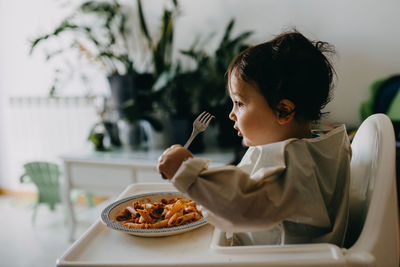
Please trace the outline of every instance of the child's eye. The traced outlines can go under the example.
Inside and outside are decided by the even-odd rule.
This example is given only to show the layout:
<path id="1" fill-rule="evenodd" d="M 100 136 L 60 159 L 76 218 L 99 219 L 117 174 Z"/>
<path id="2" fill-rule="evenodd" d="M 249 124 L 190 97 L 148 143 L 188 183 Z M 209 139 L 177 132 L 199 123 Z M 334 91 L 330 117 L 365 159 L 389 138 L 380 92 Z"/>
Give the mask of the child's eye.
<path id="1" fill-rule="evenodd" d="M 243 106 L 243 103 L 239 102 L 240 101 L 235 101 L 235 106 L 236 104 L 239 108 Z"/>

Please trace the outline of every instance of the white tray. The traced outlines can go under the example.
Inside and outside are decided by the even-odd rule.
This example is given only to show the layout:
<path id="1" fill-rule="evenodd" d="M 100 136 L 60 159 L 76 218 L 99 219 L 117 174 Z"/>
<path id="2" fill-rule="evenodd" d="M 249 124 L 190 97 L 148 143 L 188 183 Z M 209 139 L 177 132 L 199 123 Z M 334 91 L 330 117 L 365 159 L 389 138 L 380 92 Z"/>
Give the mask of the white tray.
<path id="1" fill-rule="evenodd" d="M 324 244 L 287 246 L 282 247 L 278 246 L 228 247 L 224 246 L 224 234 L 217 230 L 214 233 L 214 227 L 208 224 L 192 231 L 172 236 L 162 237 L 140 237 L 113 230 L 105 226 L 99 219 L 57 260 L 57 266 L 61 267 L 72 266 L 175 266 L 229 266 L 233 265 L 240 266 L 294 266 L 342 266 L 346 263 L 341 249 L 334 245 Z M 172 184 L 135 184 L 128 186 L 118 199 L 138 194 L 165 191 L 174 191 Z"/>

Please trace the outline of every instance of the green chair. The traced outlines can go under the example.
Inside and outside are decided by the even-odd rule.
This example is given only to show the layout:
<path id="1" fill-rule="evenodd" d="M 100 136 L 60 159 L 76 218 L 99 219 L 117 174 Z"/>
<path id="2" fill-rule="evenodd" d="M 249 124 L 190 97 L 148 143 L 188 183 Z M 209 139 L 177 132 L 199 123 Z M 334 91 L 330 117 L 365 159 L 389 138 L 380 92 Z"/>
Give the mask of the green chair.
<path id="1" fill-rule="evenodd" d="M 32 224 L 34 224 L 36 219 L 37 211 L 39 204 L 44 203 L 49 205 L 50 210 L 54 211 L 56 204 L 61 203 L 60 186 L 60 180 L 61 174 L 60 169 L 58 165 L 54 163 L 39 161 L 32 161 L 34 162 L 29 162 L 23 165 L 26 172 L 20 177 L 20 183 L 26 183 L 31 182 L 35 184 L 37 188 L 38 192 L 38 197 L 36 202 L 34 208 L 32 219 Z M 86 196 L 89 206 L 93 207 L 93 196 L 87 192 Z"/>

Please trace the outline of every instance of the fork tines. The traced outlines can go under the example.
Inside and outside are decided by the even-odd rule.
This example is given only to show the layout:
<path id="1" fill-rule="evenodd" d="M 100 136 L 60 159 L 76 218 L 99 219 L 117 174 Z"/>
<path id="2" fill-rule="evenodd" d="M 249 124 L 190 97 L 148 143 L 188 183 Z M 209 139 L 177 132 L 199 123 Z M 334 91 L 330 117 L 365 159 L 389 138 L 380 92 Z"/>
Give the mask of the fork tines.
<path id="1" fill-rule="evenodd" d="M 207 124 L 211 121 L 212 118 L 215 118 L 215 116 L 214 116 L 208 112 L 204 111 L 199 115 L 198 120 L 201 122 Z"/>

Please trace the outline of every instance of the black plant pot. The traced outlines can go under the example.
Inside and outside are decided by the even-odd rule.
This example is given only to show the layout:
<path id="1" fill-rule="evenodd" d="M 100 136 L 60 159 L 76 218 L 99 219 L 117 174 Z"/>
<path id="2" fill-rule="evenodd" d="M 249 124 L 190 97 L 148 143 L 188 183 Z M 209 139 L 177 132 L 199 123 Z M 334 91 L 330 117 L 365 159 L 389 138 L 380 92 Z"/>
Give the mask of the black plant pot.
<path id="1" fill-rule="evenodd" d="M 120 118 L 124 118 L 124 114 L 122 106 L 127 101 L 134 97 L 134 90 L 133 92 L 134 84 L 134 74 L 130 74 L 122 75 L 115 74 L 108 77 L 109 85 L 110 83 L 111 95 L 112 101 L 117 111 Z"/>
<path id="2" fill-rule="evenodd" d="M 120 136 L 119 136 L 123 147 L 129 150 L 142 150 L 146 148 L 146 137 L 144 131 L 144 130 L 141 126 L 139 121 L 132 123 L 122 120 L 121 119 L 118 123 L 118 128 Z"/>
<path id="3" fill-rule="evenodd" d="M 183 146 L 189 138 L 192 132 L 192 127 L 193 121 L 185 118 L 172 118 L 170 123 L 171 125 L 171 145 L 174 144 L 179 144 Z M 188 149 L 193 153 L 199 153 L 204 152 L 205 148 L 205 146 L 202 133 L 200 133 L 193 141 L 189 147 Z"/>
<path id="4" fill-rule="evenodd" d="M 127 117 L 126 111 L 123 107 L 126 102 L 130 100 L 135 100 L 138 105 L 144 104 L 148 102 L 141 103 L 137 103 L 143 100 L 149 100 L 144 98 L 142 92 L 149 92 L 154 82 L 154 76 L 150 73 L 143 73 L 139 74 L 135 73 L 130 73 L 123 75 L 115 74 L 108 77 L 109 82 L 111 91 L 111 97 L 120 118 L 125 120 Z"/>
<path id="5" fill-rule="evenodd" d="M 141 149 L 146 138 L 142 128 L 138 122 L 146 115 L 151 114 L 152 108 L 153 97 L 150 93 L 154 80 L 152 73 L 130 73 L 125 75 L 119 75 L 117 74 L 109 76 L 108 79 L 110 85 L 112 101 L 118 113 L 120 121 L 123 126 L 119 125 L 118 128 L 122 144 L 133 149 Z M 153 121 L 152 127 L 156 122 L 154 119 Z"/>
<path id="6" fill-rule="evenodd" d="M 114 123 L 106 121 L 105 123 L 104 121 L 104 126 L 106 130 L 108 137 L 109 135 L 111 145 L 115 147 L 119 147 L 122 145 L 120 139 L 119 135 L 119 131 L 117 123 Z"/>
<path id="7" fill-rule="evenodd" d="M 93 143 L 94 143 L 94 147 L 96 151 L 105 151 L 104 142 L 104 134 L 102 133 L 95 133 L 94 135 L 94 139 L 95 139 Z"/>

